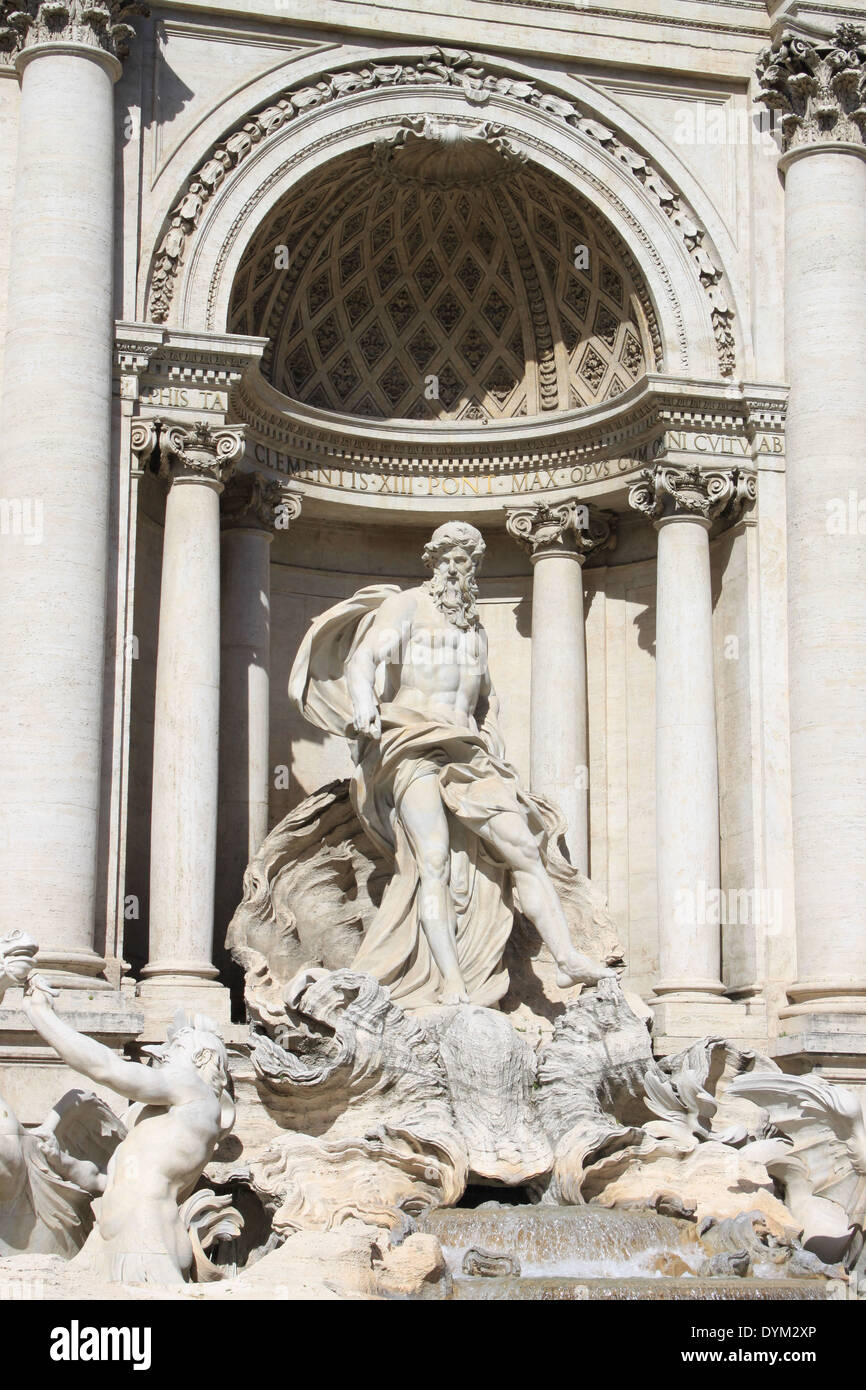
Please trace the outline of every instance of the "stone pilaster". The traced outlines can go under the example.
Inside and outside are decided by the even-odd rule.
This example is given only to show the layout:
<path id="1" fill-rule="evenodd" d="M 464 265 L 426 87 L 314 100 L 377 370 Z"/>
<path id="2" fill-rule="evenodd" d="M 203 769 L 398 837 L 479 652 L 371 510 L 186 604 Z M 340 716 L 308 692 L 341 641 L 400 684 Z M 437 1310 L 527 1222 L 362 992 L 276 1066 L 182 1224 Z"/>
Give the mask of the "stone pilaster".
<path id="1" fill-rule="evenodd" d="M 219 802 L 216 913 L 218 949 L 221 953 L 226 928 L 242 896 L 243 872 L 267 833 L 270 774 L 269 718 L 270 696 L 270 549 L 275 533 L 286 530 L 300 514 L 302 500 L 279 483 L 263 479 L 258 473 L 238 473 L 230 480 L 221 499 L 221 644 Z"/>
<path id="2" fill-rule="evenodd" d="M 159 422 L 160 474 L 168 485 L 164 535 L 157 660 L 153 770 L 149 959 L 140 988 L 149 1026 L 170 1018 L 177 1006 L 194 1004 L 215 1016 L 228 1017 L 228 994 L 216 981 L 217 971 L 213 963 L 214 906 L 217 834 L 220 664 L 220 495 L 244 446 L 241 429 Z"/>
<path id="3" fill-rule="evenodd" d="M 616 544 L 615 516 L 591 506 L 571 500 L 557 506 L 539 505 L 509 509 L 506 530 L 528 551 L 533 568 L 531 710 L 531 790 L 555 802 L 564 813 L 567 826 L 566 839 L 573 864 L 585 873 L 589 872 L 588 763 L 586 648 L 582 567 L 588 555 Z"/>
<path id="4" fill-rule="evenodd" d="M 658 534 L 656 631 L 656 850 L 659 927 L 659 981 L 655 986 L 656 1028 L 665 1037 L 696 1037 L 713 1029 L 715 1006 L 726 1014 L 731 1008 L 721 981 L 721 928 L 705 905 L 719 902 L 720 873 L 717 740 L 712 637 L 712 601 L 708 534 L 714 519 L 725 513 L 732 516 L 754 497 L 754 479 L 734 469 L 707 470 L 660 463 L 646 470 L 629 492 L 629 504 L 652 521 Z"/>
<path id="5" fill-rule="evenodd" d="M 7 663 L 0 696 L 0 765 L 3 769 L 3 821 L 0 827 L 0 932 L 19 925 L 23 908 L 38 927 L 42 963 L 58 986 L 107 991 L 102 943 L 94 943 L 99 816 L 111 452 L 111 375 L 113 340 L 114 85 L 132 29 L 123 20 L 130 6 L 0 1 L 0 49 L 12 58 L 21 78 L 16 183 L 13 201 L 3 400 L 0 407 L 0 496 L 18 522 L 0 544 L 0 646 L 15 659 Z"/>
<path id="6" fill-rule="evenodd" d="M 866 1065 L 866 780 L 866 567 L 862 535 L 843 520 L 864 491 L 863 445 L 866 427 L 866 31 L 846 23 L 822 40 L 784 32 L 758 62 L 759 99 L 781 114 L 784 150 L 779 164 L 785 176 L 785 338 L 789 389 L 786 481 L 792 796 L 798 965 L 779 1045 L 792 1066 L 817 1065 L 823 1053 L 850 1054 L 854 1069 Z"/>

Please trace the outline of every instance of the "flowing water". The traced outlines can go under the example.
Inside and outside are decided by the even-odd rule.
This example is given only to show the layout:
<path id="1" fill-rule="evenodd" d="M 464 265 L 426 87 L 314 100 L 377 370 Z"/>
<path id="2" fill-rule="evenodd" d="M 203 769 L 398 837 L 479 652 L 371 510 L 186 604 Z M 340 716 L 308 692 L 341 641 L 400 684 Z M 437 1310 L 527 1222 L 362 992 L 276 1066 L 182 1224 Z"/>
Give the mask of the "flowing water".
<path id="1" fill-rule="evenodd" d="M 650 1211 L 614 1210 L 593 1206 L 514 1206 L 493 1203 L 476 1208 L 441 1208 L 427 1214 L 418 1225 L 440 1239 L 453 1280 L 453 1297 L 457 1300 L 639 1300 L 824 1299 L 841 1296 L 827 1281 L 741 1278 L 700 1278 L 699 1271 L 707 1255 L 698 1243 L 695 1223 Z M 470 1249 L 517 1259 L 520 1274 L 489 1276 L 463 1274 L 463 1259 Z"/>

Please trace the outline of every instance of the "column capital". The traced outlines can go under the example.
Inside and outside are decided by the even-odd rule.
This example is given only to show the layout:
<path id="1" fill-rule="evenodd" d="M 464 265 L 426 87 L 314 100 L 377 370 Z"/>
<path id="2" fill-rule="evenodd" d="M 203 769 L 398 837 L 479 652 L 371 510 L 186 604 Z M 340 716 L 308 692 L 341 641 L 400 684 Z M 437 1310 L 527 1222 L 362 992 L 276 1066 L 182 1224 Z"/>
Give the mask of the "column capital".
<path id="1" fill-rule="evenodd" d="M 205 421 L 197 421 L 191 425 L 177 422 L 154 421 L 158 430 L 159 476 L 171 484 L 177 481 L 201 481 L 216 485 L 220 491 L 233 472 L 244 447 L 243 428 L 238 426 L 214 427 Z"/>
<path id="2" fill-rule="evenodd" d="M 0 51 L 19 55 L 24 62 L 32 49 L 48 46 L 72 46 L 108 55 L 115 63 L 128 54 L 130 40 L 135 37 L 135 30 L 127 21 L 132 14 L 149 15 L 147 7 L 136 0 L 0 0 Z"/>
<path id="3" fill-rule="evenodd" d="M 569 500 L 561 504 L 551 505 L 540 502 L 532 505 L 506 509 L 506 530 L 528 553 L 533 564 L 542 556 L 554 554 L 575 556 L 581 563 L 596 550 L 616 547 L 616 513 L 601 510 L 591 504 Z"/>
<path id="4" fill-rule="evenodd" d="M 132 421 L 130 429 L 130 449 L 135 458 L 134 468 L 140 472 L 146 468 L 157 446 L 158 436 L 157 422 L 146 418 L 137 418 Z"/>
<path id="5" fill-rule="evenodd" d="M 259 472 L 236 473 L 227 484 L 221 500 L 221 526 L 224 531 L 247 530 L 259 530 L 273 535 L 275 530 L 287 530 L 292 522 L 301 515 L 302 498 L 280 482 L 264 478 Z"/>
<path id="6" fill-rule="evenodd" d="M 866 30 L 848 23 L 838 26 L 831 36 L 812 38 L 785 29 L 759 57 L 756 70 L 760 88 L 758 99 L 771 109 L 780 111 L 784 154 L 827 143 L 848 144 L 861 149 L 866 143 Z"/>
<path id="7" fill-rule="evenodd" d="M 753 475 L 737 468 L 703 470 L 698 467 L 688 467 L 661 463 L 641 471 L 641 480 L 629 489 L 629 505 L 658 525 L 671 520 L 696 520 L 708 526 L 718 517 L 725 513 L 729 521 L 735 519 L 745 507 L 756 500 L 756 479 Z"/>

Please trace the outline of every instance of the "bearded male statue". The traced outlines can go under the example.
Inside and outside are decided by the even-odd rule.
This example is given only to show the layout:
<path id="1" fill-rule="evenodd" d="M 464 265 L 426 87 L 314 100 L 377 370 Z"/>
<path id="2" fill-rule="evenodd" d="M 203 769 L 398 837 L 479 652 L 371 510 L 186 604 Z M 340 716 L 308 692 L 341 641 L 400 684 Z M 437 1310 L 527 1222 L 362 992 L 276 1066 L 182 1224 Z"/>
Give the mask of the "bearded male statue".
<path id="1" fill-rule="evenodd" d="M 559 986 L 594 982 L 612 972 L 576 949 L 549 866 L 550 838 L 557 824 L 557 810 L 521 788 L 516 770 L 506 761 L 497 719 L 498 705 L 488 669 L 487 636 L 478 615 L 476 574 L 486 546 L 477 528 L 455 520 L 437 528 L 422 555 L 433 577 L 406 592 L 392 585 L 369 586 L 322 615 L 310 627 L 292 669 L 288 691 L 307 721 L 350 740 L 355 769 L 351 789 L 355 811 L 371 839 L 394 864 L 394 873 L 351 968 L 387 984 L 394 1000 L 405 1007 L 466 1001 L 482 1005 L 496 1004 L 509 987 L 501 959 L 514 919 L 511 889 L 555 959 Z M 557 875 L 580 876 L 559 858 Z"/>

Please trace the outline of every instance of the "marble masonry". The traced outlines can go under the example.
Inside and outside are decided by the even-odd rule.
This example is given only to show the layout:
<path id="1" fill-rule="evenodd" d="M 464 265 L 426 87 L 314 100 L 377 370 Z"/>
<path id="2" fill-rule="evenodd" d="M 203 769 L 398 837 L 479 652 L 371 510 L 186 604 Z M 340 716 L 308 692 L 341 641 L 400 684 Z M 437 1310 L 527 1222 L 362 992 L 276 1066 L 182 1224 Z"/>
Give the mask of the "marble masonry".
<path id="1" fill-rule="evenodd" d="M 866 1292 L 866 502 L 866 14 L 812 0 L 724 0 L 558 7 L 539 0 L 440 0 L 416 14 L 382 0 L 267 3 L 0 0 L 0 1114 L 0 1283 L 35 1280 L 61 1297 L 339 1298 L 596 1298 L 627 1297 L 856 1298 Z"/>

